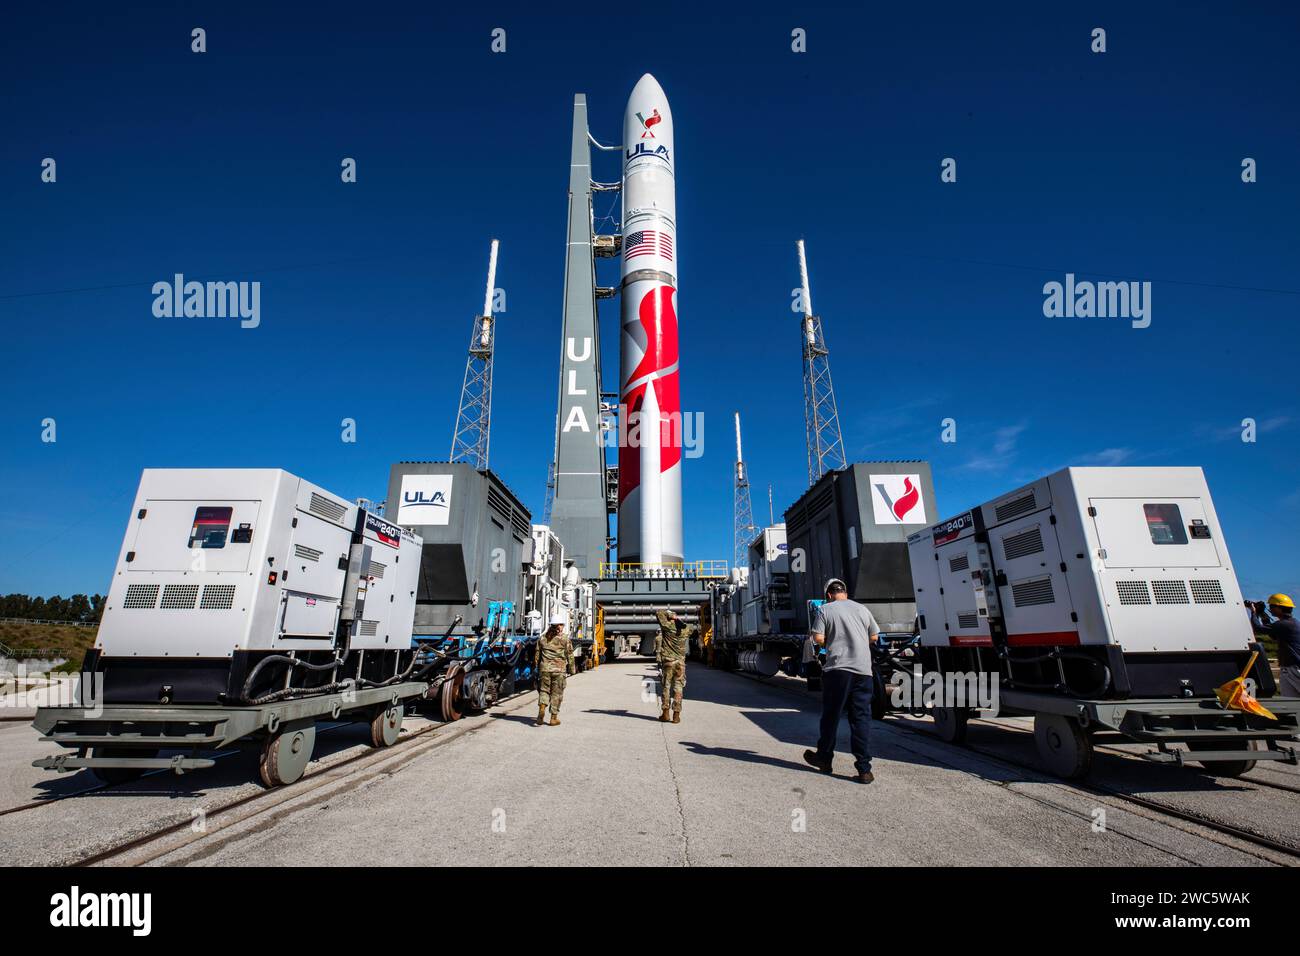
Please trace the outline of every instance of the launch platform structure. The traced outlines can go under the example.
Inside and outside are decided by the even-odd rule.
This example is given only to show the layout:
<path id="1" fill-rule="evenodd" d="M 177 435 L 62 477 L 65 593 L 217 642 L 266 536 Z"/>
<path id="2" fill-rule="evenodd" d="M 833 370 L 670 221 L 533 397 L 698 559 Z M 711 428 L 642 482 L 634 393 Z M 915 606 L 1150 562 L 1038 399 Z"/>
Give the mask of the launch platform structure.
<path id="1" fill-rule="evenodd" d="M 742 453 L 740 415 L 736 411 L 735 416 L 736 444 L 736 455 L 733 512 L 733 567 L 739 569 L 747 566 L 749 547 L 759 532 L 752 515 L 752 501 L 750 485 Z"/>
<path id="2" fill-rule="evenodd" d="M 813 312 L 804 243 L 799 239 L 797 246 L 803 313 L 802 321 L 804 401 L 809 487 L 829 471 L 846 468 L 846 462 L 837 407 L 831 376 L 829 352 L 823 332 L 822 319 Z"/>
<path id="3" fill-rule="evenodd" d="M 449 461 L 470 463 L 479 470 L 488 469 L 495 334 L 495 323 L 492 311 L 498 250 L 498 241 L 494 238 L 491 243 L 488 272 L 483 311 L 474 320 Z"/>
<path id="4" fill-rule="evenodd" d="M 606 462 L 605 439 L 611 425 L 611 407 L 602 399 L 598 299 L 611 298 L 617 290 L 596 285 L 596 258 L 616 258 L 621 250 L 621 235 L 597 235 L 593 213 L 593 192 L 618 190 L 618 184 L 604 184 L 593 181 L 591 147 L 622 153 L 622 146 L 603 147 L 589 134 L 586 95 L 579 92 L 574 97 L 568 196 L 568 217 L 559 387 L 554 453 L 548 477 L 545 519 L 566 549 L 566 555 L 584 578 L 596 578 L 607 560 L 611 544 L 610 519 L 617 506 L 617 471 Z"/>

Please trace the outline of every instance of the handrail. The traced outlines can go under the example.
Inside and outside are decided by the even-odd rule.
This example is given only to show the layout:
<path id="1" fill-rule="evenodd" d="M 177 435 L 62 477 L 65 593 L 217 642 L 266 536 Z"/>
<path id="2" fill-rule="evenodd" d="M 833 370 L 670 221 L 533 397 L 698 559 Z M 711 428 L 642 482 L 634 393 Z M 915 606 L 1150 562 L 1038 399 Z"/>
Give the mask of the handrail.
<path id="1" fill-rule="evenodd" d="M 707 559 L 695 561 L 649 563 L 637 562 L 600 562 L 599 567 L 599 576 L 605 578 L 722 578 L 728 576 L 729 570 L 727 561 L 723 559 Z"/>

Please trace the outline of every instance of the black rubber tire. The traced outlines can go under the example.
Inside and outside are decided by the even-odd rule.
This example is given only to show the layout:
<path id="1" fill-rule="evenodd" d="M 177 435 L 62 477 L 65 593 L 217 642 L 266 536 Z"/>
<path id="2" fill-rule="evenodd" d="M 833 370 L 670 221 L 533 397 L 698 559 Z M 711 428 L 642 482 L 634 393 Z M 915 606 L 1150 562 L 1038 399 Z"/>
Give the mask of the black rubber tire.
<path id="1" fill-rule="evenodd" d="M 966 708 L 946 707 L 932 709 L 931 714 L 936 734 L 944 742 L 960 745 L 966 742 L 968 728 L 969 712 Z"/>
<path id="2" fill-rule="evenodd" d="M 1055 775 L 1070 780 L 1079 779 L 1087 775 L 1091 768 L 1093 756 L 1093 746 L 1091 738 L 1084 730 L 1077 720 L 1060 715 L 1039 713 L 1034 717 L 1034 735 L 1040 759 L 1046 769 Z"/>
<path id="3" fill-rule="evenodd" d="M 1239 777 L 1253 769 L 1258 764 L 1256 760 L 1243 759 L 1230 761 L 1200 761 L 1200 769 L 1207 774 L 1218 777 Z M 1229 742 L 1189 741 L 1187 745 L 1189 751 L 1206 750 L 1237 750 L 1250 751 L 1256 749 L 1254 741 L 1233 741 Z"/>
<path id="4" fill-rule="evenodd" d="M 150 771 L 146 769 L 124 768 L 93 768 L 92 771 L 97 778 L 105 784 L 113 786 L 136 781 Z M 111 758 L 130 757 L 149 758 L 157 756 L 157 751 L 120 747 L 95 747 L 90 752 L 90 757 Z"/>
<path id="5" fill-rule="evenodd" d="M 883 681 L 878 675 L 873 674 L 873 692 L 871 708 L 872 712 L 872 718 L 876 720 L 883 720 L 890 709 L 887 691 Z"/>

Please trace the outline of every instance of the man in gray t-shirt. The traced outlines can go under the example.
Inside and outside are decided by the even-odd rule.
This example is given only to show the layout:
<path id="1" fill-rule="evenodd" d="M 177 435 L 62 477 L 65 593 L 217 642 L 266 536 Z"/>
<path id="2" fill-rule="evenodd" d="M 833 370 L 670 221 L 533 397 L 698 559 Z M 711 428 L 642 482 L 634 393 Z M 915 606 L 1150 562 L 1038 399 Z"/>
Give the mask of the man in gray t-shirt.
<path id="1" fill-rule="evenodd" d="M 872 671 L 871 647 L 880 631 L 872 613 L 864 606 L 848 599 L 846 592 L 838 592 L 843 596 L 839 599 L 830 599 L 815 610 L 810 629 L 816 641 L 818 635 L 824 636 L 821 642 L 826 650 L 825 671 L 840 670 L 862 675 L 870 675 Z"/>
<path id="2" fill-rule="evenodd" d="M 871 647 L 877 640 L 879 628 L 872 614 L 862 605 L 848 599 L 846 585 L 838 579 L 831 579 L 826 586 L 826 603 L 815 610 L 810 624 L 811 640 L 826 647 L 826 656 L 822 678 L 823 707 L 817 749 L 804 752 L 805 761 L 823 772 L 830 773 L 840 717 L 848 709 L 851 744 L 859 783 L 873 782 L 869 744 L 873 688 Z"/>

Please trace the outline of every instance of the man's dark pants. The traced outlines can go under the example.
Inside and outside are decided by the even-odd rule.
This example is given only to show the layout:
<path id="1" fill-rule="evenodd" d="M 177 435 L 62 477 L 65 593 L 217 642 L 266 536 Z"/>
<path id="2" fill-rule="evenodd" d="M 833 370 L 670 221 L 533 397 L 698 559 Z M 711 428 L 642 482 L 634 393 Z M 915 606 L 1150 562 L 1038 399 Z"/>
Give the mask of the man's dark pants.
<path id="1" fill-rule="evenodd" d="M 852 753 L 855 758 L 855 767 L 860 774 L 872 770 L 869 743 L 873 689 L 873 677 L 836 669 L 822 672 L 822 712 L 817 753 L 820 758 L 828 761 L 833 757 L 840 716 L 848 709 Z"/>

